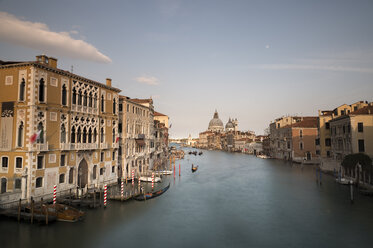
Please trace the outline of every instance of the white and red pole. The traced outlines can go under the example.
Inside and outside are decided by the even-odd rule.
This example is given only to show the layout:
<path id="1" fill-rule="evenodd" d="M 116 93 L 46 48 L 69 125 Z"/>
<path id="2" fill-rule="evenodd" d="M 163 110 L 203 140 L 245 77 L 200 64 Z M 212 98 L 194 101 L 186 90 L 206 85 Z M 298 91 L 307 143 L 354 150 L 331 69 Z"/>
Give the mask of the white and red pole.
<path id="1" fill-rule="evenodd" d="M 134 170 L 132 170 L 132 186 L 134 186 Z"/>
<path id="2" fill-rule="evenodd" d="M 124 182 L 122 179 L 121 184 L 121 198 L 123 198 L 124 192 Z"/>
<path id="3" fill-rule="evenodd" d="M 107 184 L 105 184 L 104 187 L 104 206 L 106 209 L 107 201 Z"/>
<path id="4" fill-rule="evenodd" d="M 54 185 L 53 194 L 53 204 L 56 204 L 56 193 L 57 187 L 58 186 Z"/>
<path id="5" fill-rule="evenodd" d="M 154 173 L 152 173 L 152 191 L 154 188 Z"/>

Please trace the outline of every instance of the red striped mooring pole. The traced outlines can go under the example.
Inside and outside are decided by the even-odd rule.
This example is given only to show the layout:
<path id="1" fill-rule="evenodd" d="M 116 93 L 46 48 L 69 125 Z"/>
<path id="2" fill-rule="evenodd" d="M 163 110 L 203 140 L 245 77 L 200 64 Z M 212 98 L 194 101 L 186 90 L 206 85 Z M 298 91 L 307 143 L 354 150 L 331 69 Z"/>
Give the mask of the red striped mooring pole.
<path id="1" fill-rule="evenodd" d="M 152 191 L 154 188 L 154 173 L 152 173 Z"/>
<path id="2" fill-rule="evenodd" d="M 57 187 L 58 186 L 54 185 L 53 194 L 53 204 L 56 204 L 56 191 Z"/>
<path id="3" fill-rule="evenodd" d="M 107 203 L 107 184 L 105 184 L 104 187 L 104 207 L 106 207 Z"/>
<path id="4" fill-rule="evenodd" d="M 132 186 L 134 186 L 134 170 L 132 170 Z"/>
<path id="5" fill-rule="evenodd" d="M 121 184 L 121 198 L 123 198 L 124 192 L 124 182 L 122 179 Z"/>

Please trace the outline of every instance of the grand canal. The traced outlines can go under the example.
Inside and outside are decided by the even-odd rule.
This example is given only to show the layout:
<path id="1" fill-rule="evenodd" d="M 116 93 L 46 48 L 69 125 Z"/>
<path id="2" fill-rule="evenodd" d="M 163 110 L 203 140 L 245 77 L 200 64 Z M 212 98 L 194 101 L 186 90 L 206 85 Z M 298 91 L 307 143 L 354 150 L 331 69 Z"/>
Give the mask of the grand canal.
<path id="1" fill-rule="evenodd" d="M 87 210 L 86 220 L 76 223 L 57 222 L 48 226 L 35 224 L 17 223 L 13 221 L 0 220 L 0 247 L 7 247 L 373 247 L 373 198 L 357 195 L 354 205 L 350 203 L 348 187 L 336 184 L 331 176 L 323 175 L 321 187 L 315 181 L 315 168 L 273 160 L 264 160 L 247 155 L 205 150 L 202 156 L 186 155 L 185 159 L 180 161 L 181 169 L 181 178 L 177 174 L 175 181 L 172 175 L 162 183 L 167 184 L 171 180 L 171 187 L 163 196 L 144 202 L 131 201 L 123 203 L 111 201 L 106 209 Z M 192 163 L 199 166 L 198 171 L 192 175 L 191 170 Z"/>

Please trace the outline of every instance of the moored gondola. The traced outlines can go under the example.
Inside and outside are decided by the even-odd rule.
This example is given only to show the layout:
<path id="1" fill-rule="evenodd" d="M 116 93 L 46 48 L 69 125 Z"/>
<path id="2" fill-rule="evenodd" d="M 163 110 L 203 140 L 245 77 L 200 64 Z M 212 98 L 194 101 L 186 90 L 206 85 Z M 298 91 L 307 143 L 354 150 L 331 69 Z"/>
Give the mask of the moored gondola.
<path id="1" fill-rule="evenodd" d="M 137 196 L 132 199 L 134 199 L 138 201 L 142 201 L 151 199 L 161 195 L 169 189 L 170 185 L 170 182 L 169 185 L 164 188 L 159 190 L 155 192 L 147 193 Z"/>

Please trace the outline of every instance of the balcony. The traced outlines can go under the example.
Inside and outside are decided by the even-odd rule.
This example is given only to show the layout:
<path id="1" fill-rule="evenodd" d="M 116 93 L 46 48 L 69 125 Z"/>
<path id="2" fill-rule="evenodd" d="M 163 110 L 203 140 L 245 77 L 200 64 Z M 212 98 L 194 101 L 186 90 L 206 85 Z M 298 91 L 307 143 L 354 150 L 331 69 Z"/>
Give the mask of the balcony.
<path id="1" fill-rule="evenodd" d="M 92 143 L 61 143 L 60 146 L 61 150 L 93 150 L 98 149 L 98 144 Z"/>
<path id="2" fill-rule="evenodd" d="M 119 143 L 112 143 L 112 148 L 119 148 Z"/>
<path id="3" fill-rule="evenodd" d="M 47 141 L 46 143 L 36 143 L 32 145 L 32 151 L 39 151 L 37 152 L 43 151 L 47 151 L 49 150 L 49 146 Z"/>
<path id="4" fill-rule="evenodd" d="M 107 143 L 101 143 L 100 145 L 100 149 L 109 149 L 109 144 Z"/>

